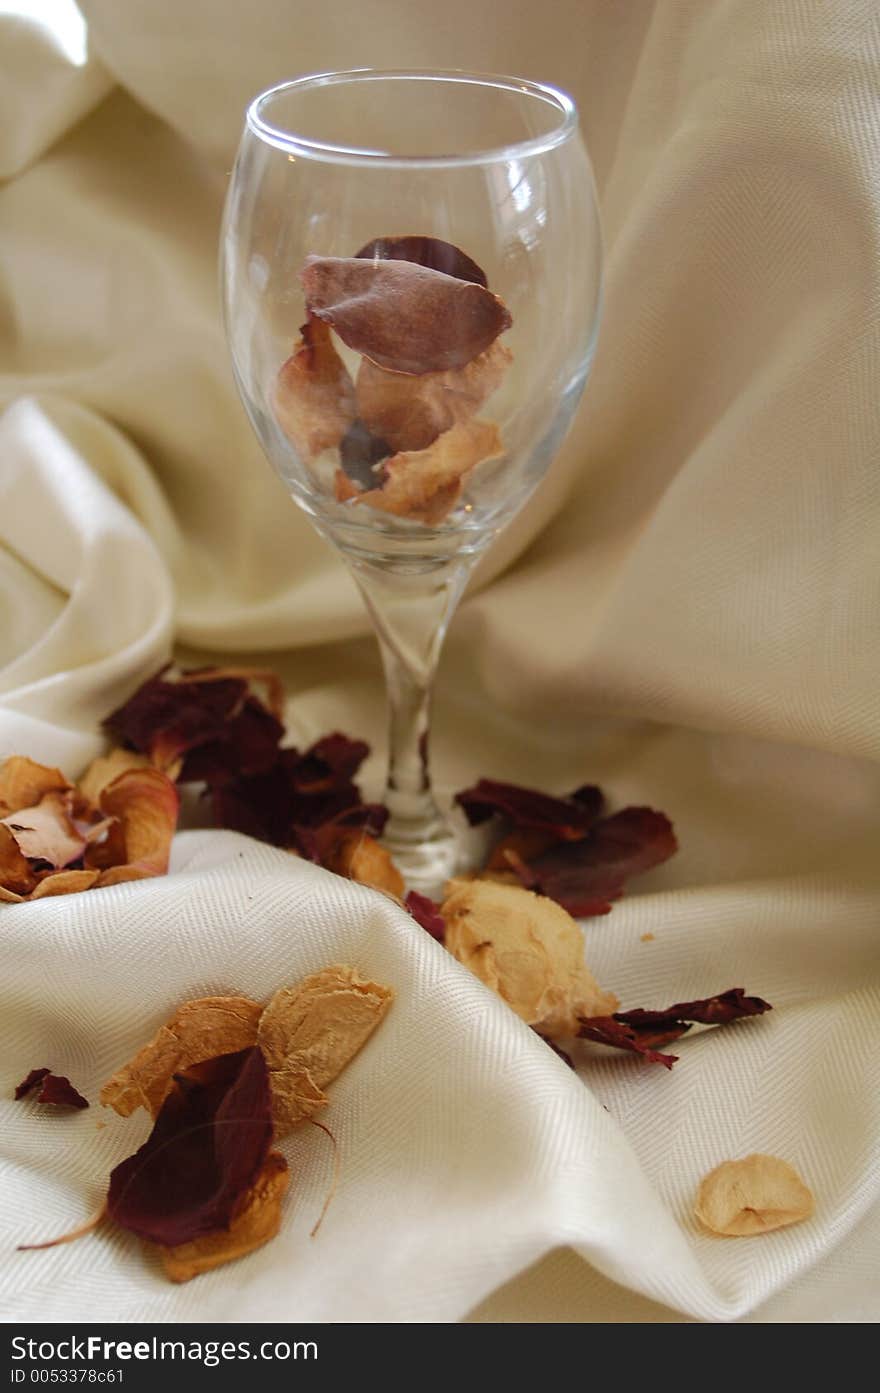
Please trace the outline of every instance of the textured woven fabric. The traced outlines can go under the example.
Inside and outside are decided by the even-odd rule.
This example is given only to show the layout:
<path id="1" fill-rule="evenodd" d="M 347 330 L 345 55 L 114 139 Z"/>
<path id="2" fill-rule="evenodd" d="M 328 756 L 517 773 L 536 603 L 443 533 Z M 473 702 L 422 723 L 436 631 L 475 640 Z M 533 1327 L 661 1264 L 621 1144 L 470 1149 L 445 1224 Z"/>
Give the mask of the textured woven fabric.
<path id="1" fill-rule="evenodd" d="M 873 1 L 670 0 L 660 4 L 562 0 L 545 14 L 526 4 L 452 0 L 443 8 L 369 0 L 316 12 L 285 0 L 182 6 L 166 0 L 88 0 L 90 58 L 76 62 L 40 25 L 0 13 L 0 63 L 16 72 L 0 125 L 3 268 L 0 449 L 0 754 L 24 752 L 76 774 L 99 748 L 98 719 L 178 643 L 190 654 L 258 654 L 283 668 L 295 741 L 339 726 L 374 742 L 366 779 L 375 792 L 383 733 L 380 673 L 353 584 L 262 461 L 231 385 L 214 289 L 218 217 L 245 98 L 283 75 L 360 64 L 468 66 L 558 81 L 577 96 L 596 169 L 607 241 L 607 304 L 599 354 L 579 421 L 544 486 L 491 554 L 453 627 L 438 689 L 436 774 L 448 789 L 485 774 L 561 789 L 596 780 L 614 803 L 651 803 L 673 816 L 683 849 L 587 931 L 587 961 L 626 1006 L 658 1006 L 739 985 L 774 1002 L 766 1018 L 682 1039 L 672 1073 L 597 1051 L 579 1058 L 579 1078 L 389 902 L 227 833 L 182 833 L 169 879 L 0 910 L 0 1312 L 3 1318 L 428 1320 L 876 1320 L 880 1314 L 880 949 L 880 739 L 878 602 L 880 281 L 880 21 Z M 319 1236 L 308 1239 L 332 1173 L 328 1142 L 313 1128 L 285 1142 L 294 1175 L 280 1238 L 241 1263 L 177 1289 L 123 1236 L 98 1235 L 50 1253 L 13 1254 L 13 1244 L 63 1230 L 95 1206 L 110 1167 L 143 1138 L 144 1123 L 89 1111 L 59 1118 L 8 1097 L 28 1068 L 51 1064 L 88 1095 L 187 995 L 229 988 L 261 995 L 330 960 L 348 960 L 398 989 L 394 1011 L 335 1088 L 327 1119 L 342 1144 L 343 1179 Z M 794 1162 L 817 1196 L 813 1220 L 754 1240 L 701 1235 L 689 1214 L 698 1178 L 721 1160 L 758 1150 Z"/>

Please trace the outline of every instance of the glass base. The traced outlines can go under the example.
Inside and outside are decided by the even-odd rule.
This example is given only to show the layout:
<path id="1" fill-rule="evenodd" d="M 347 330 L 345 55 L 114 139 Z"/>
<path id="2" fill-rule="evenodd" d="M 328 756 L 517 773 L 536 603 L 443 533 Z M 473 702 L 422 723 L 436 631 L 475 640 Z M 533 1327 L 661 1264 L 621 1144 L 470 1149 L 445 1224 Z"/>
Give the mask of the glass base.
<path id="1" fill-rule="evenodd" d="M 463 850 L 453 829 L 440 817 L 427 829 L 422 822 L 417 825 L 404 819 L 392 816 L 384 829 L 381 840 L 390 852 L 405 881 L 407 890 L 414 890 L 438 902 L 443 899 L 445 883 L 463 868 Z"/>

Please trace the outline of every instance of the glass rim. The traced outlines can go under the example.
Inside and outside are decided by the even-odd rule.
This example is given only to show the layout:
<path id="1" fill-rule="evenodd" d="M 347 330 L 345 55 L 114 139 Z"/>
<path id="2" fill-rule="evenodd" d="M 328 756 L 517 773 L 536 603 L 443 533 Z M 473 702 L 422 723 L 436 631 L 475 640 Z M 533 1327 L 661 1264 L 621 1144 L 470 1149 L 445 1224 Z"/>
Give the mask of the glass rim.
<path id="1" fill-rule="evenodd" d="M 380 69 L 364 67 L 309 75 L 280 82 L 258 94 L 247 107 L 245 127 L 261 140 L 291 155 L 345 165 L 380 165 L 388 168 L 421 166 L 428 167 L 456 167 L 493 163 L 503 159 L 516 159 L 545 153 L 565 143 L 578 130 L 578 112 L 575 102 L 568 94 L 552 85 L 506 75 L 472 72 L 462 69 Z M 555 109 L 559 117 L 557 124 L 546 133 L 504 145 L 460 154 L 409 155 L 315 140 L 274 125 L 264 117 L 262 107 L 281 93 L 365 81 L 401 80 L 442 81 L 495 88 L 524 95 L 541 101 Z"/>

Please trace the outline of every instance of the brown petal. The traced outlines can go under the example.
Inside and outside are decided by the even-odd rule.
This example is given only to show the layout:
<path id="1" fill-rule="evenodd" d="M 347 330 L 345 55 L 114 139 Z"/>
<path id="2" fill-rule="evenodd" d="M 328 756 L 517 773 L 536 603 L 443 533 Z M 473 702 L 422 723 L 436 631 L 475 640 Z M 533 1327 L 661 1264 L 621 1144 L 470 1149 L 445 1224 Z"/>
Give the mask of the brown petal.
<path id="1" fill-rule="evenodd" d="M 63 868 L 82 855 L 86 846 L 86 839 L 77 830 L 70 817 L 71 800 L 68 793 L 56 790 L 44 794 L 35 806 L 18 809 L 2 820 L 12 833 L 22 853 L 30 859 L 44 861 L 56 868 Z"/>
<path id="2" fill-rule="evenodd" d="M 370 260 L 389 259 L 410 261 L 459 279 L 478 283 L 485 288 L 489 285 L 486 275 L 476 263 L 455 245 L 437 238 L 421 235 L 406 235 L 373 239 L 356 253 L 357 258 Z"/>
<path id="3" fill-rule="evenodd" d="M 796 1223 L 812 1215 L 815 1203 L 811 1192 L 791 1165 L 777 1157 L 760 1154 L 753 1154 L 739 1160 L 724 1162 L 703 1178 L 699 1186 L 695 1207 L 695 1215 L 708 1230 L 723 1236 L 752 1236 Z"/>
<path id="4" fill-rule="evenodd" d="M 31 900 L 85 891 L 93 887 L 99 878 L 100 872 L 96 870 L 63 870 L 48 875 L 43 878 L 30 895 Z"/>
<path id="5" fill-rule="evenodd" d="M 279 1152 L 270 1152 L 253 1186 L 246 1196 L 244 1205 L 227 1230 L 218 1230 L 174 1247 L 157 1246 L 166 1273 L 173 1282 L 182 1283 L 202 1273 L 246 1255 L 269 1241 L 279 1232 L 281 1214 L 281 1203 L 289 1182 L 288 1163 Z"/>
<path id="6" fill-rule="evenodd" d="M 151 762 L 147 756 L 121 746 L 113 749 L 107 754 L 95 758 L 78 781 L 77 787 L 81 795 L 93 806 L 97 806 L 103 789 L 122 773 L 130 770 L 150 767 Z"/>
<path id="7" fill-rule="evenodd" d="M 358 882 L 390 893 L 401 900 L 405 892 L 404 880 L 386 848 L 361 829 L 353 829 L 342 834 L 322 861 L 327 869 Z"/>
<path id="8" fill-rule="evenodd" d="M 285 695 L 284 683 L 278 673 L 270 669 L 236 665 L 225 666 L 186 670 L 179 675 L 178 681 L 183 684 L 210 683 L 237 679 L 252 684 L 262 685 L 265 692 L 265 705 L 276 719 L 283 720 Z"/>
<path id="9" fill-rule="evenodd" d="M 370 1036 L 392 1003 L 392 989 L 360 978 L 353 968 L 336 964 L 276 993 L 262 1014 L 257 1039 L 269 1067 L 276 1135 L 282 1135 L 290 1126 L 313 1113 L 327 1101 L 322 1090 L 334 1080 Z"/>
<path id="10" fill-rule="evenodd" d="M 39 803 L 46 793 L 68 790 L 71 786 L 64 774 L 56 768 L 41 765 L 24 756 L 10 756 L 0 766 L 0 802 L 5 803 L 11 811 L 32 807 Z"/>
<path id="11" fill-rule="evenodd" d="M 147 875 L 159 875 L 167 871 L 170 848 L 179 810 L 179 796 L 175 787 L 167 777 L 156 769 L 144 768 L 124 772 L 103 789 L 99 798 L 99 806 L 104 813 L 119 819 L 125 842 L 126 863 Z M 102 879 L 102 884 L 113 883 Z"/>
<path id="12" fill-rule="evenodd" d="M 432 525 L 442 522 L 458 501 L 466 476 L 477 464 L 501 454 L 503 447 L 497 426 L 493 423 L 471 420 L 453 426 L 424 451 L 398 453 L 384 462 L 385 480 L 381 487 L 353 495 L 356 503 Z M 353 496 L 346 490 L 351 481 L 340 477 L 342 471 L 337 471 L 337 500 Z"/>
<path id="13" fill-rule="evenodd" d="M 388 443 L 392 452 L 422 450 L 454 425 L 472 417 L 499 385 L 512 358 L 510 351 L 499 341 L 462 368 L 415 377 L 386 371 L 365 358 L 359 370 L 356 385 L 357 401 L 360 417 L 371 432 Z"/>
<path id="14" fill-rule="evenodd" d="M 301 327 L 301 338 L 279 372 L 273 396 L 273 408 L 277 422 L 304 461 L 310 461 L 326 450 L 338 447 L 356 417 L 354 388 L 349 375 L 333 344 L 329 328 L 320 319 L 311 318 Z"/>
<path id="15" fill-rule="evenodd" d="M 36 883 L 36 878 L 27 859 L 22 852 L 13 834 L 6 825 L 0 822 L 0 899 L 16 902 L 28 895 Z"/>
<path id="16" fill-rule="evenodd" d="M 131 1060 L 117 1071 L 101 1090 L 100 1101 L 123 1116 L 129 1116 L 139 1107 L 144 1107 L 155 1117 L 171 1087 L 173 1075 L 203 1061 L 251 1047 L 256 1041 L 258 1025 L 263 1009 L 260 1004 L 241 996 L 196 998 L 183 1003 L 175 1014 Z"/>
<path id="17" fill-rule="evenodd" d="M 501 300 L 476 282 L 467 282 L 405 260 L 368 260 L 309 256 L 301 276 L 308 310 L 331 326 L 348 346 L 390 371 L 418 374 L 461 368 L 483 352 L 513 321 Z"/>

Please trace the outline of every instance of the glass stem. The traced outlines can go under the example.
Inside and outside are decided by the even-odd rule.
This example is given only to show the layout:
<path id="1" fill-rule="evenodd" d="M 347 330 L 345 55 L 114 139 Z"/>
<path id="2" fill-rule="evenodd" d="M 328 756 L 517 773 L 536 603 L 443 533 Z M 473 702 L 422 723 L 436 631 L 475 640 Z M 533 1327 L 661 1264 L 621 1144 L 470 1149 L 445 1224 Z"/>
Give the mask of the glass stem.
<path id="1" fill-rule="evenodd" d="M 383 837 L 410 887 L 429 894 L 438 894 L 445 879 L 455 871 L 455 837 L 438 806 L 432 790 L 428 751 L 432 687 L 439 656 L 450 620 L 464 588 L 475 557 L 465 556 L 405 567 L 398 563 L 392 567 L 348 555 L 346 560 L 358 584 L 376 632 L 386 680 L 389 715 L 388 774 L 383 798 L 390 815 Z"/>

